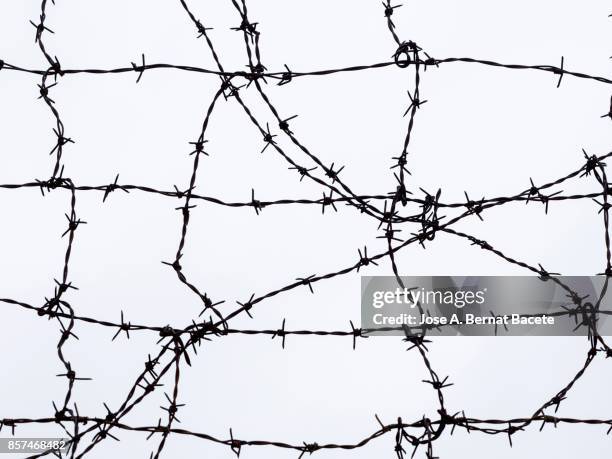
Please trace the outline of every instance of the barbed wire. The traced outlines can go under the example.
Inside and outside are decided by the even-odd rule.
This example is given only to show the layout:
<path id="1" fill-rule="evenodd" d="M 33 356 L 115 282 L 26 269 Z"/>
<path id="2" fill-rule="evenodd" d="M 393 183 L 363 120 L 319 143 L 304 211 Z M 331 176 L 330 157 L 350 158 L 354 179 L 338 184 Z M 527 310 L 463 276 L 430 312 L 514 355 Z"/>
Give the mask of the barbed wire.
<path id="1" fill-rule="evenodd" d="M 514 435 L 532 425 L 584 424 L 601 426 L 612 432 L 612 419 L 579 419 L 554 415 L 578 380 L 583 376 L 597 356 L 612 357 L 612 350 L 598 331 L 597 316 L 612 314 L 600 308 L 612 271 L 609 229 L 610 191 L 605 166 L 612 152 L 599 155 L 583 153 L 582 164 L 569 174 L 538 186 L 532 180 L 513 195 L 471 200 L 466 191 L 464 202 L 445 202 L 441 191 L 410 190 L 408 152 L 419 109 L 428 101 L 421 96 L 421 81 L 427 69 L 458 62 L 503 68 L 553 73 L 558 88 L 566 76 L 612 85 L 612 79 L 566 69 L 564 56 L 559 66 L 510 64 L 467 57 L 433 58 L 413 40 L 402 40 L 392 17 L 400 6 L 383 0 L 382 13 L 395 48 L 391 60 L 366 65 L 307 71 L 268 71 L 262 60 L 259 24 L 250 18 L 246 0 L 231 0 L 239 25 L 231 29 L 242 35 L 248 71 L 226 71 L 208 29 L 183 0 L 177 0 L 213 58 L 216 69 L 161 63 L 147 64 L 144 54 L 129 66 L 107 69 L 63 69 L 57 56 L 51 55 L 45 43 L 46 35 L 55 33 L 47 23 L 48 0 L 41 0 L 39 20 L 30 22 L 35 29 L 35 41 L 49 68 L 29 69 L 0 59 L 0 71 L 11 71 L 39 76 L 39 96 L 54 118 L 55 142 L 48 153 L 54 158 L 50 177 L 29 182 L 0 184 L 2 190 L 40 189 L 42 194 L 63 191 L 69 195 L 62 275 L 53 292 L 40 306 L 15 299 L 0 298 L 0 303 L 28 310 L 56 323 L 60 331 L 56 354 L 66 372 L 57 375 L 68 380 L 62 403 L 53 403 L 53 415 L 39 418 L 1 417 L 0 429 L 35 424 L 57 424 L 69 437 L 67 454 L 50 450 L 30 457 L 53 454 L 59 457 L 82 458 L 107 439 L 119 440 L 114 431 L 139 432 L 159 440 L 150 457 L 160 458 L 170 436 L 190 436 L 226 446 L 238 456 L 244 447 L 265 446 L 293 450 L 301 456 L 323 450 L 338 449 L 355 450 L 386 434 L 394 435 L 393 451 L 401 459 L 422 449 L 428 459 L 434 459 L 435 442 L 449 429 L 451 436 L 456 428 L 492 435 L 507 435 L 510 447 Z M 452 385 L 448 376 L 439 376 L 429 358 L 427 332 L 440 326 L 401 327 L 409 350 L 417 352 L 430 379 L 422 381 L 432 387 L 438 406 L 435 414 L 407 423 L 401 418 L 384 424 L 376 415 L 376 431 L 352 443 L 285 442 L 281 440 L 248 440 L 235 437 L 232 429 L 226 438 L 177 427 L 183 364 L 189 365 L 205 341 L 233 335 L 278 337 L 284 349 L 287 336 L 331 336 L 351 338 L 354 350 L 358 339 L 368 338 L 372 330 L 355 327 L 351 321 L 346 330 L 287 329 L 283 318 L 281 328 L 241 329 L 229 326 L 233 318 L 245 314 L 252 316 L 258 303 L 301 287 L 315 294 L 315 284 L 356 272 L 388 258 L 399 286 L 404 286 L 395 254 L 409 245 L 419 244 L 425 247 L 441 233 L 453 236 L 557 285 L 567 293 L 570 305 L 552 314 L 573 318 L 578 327 L 586 327 L 589 345 L 584 361 L 572 378 L 529 416 L 506 419 L 481 419 L 466 416 L 462 409 L 451 414 L 444 397 L 445 389 Z M 165 190 L 143 185 L 120 183 L 118 173 L 110 184 L 83 185 L 64 175 L 65 149 L 74 142 L 67 134 L 52 91 L 67 75 L 135 73 L 138 84 L 148 71 L 167 69 L 199 73 L 219 78 L 219 87 L 208 103 L 197 138 L 186 143 L 186 150 L 193 158 L 191 173 L 184 189 Z M 341 203 L 376 221 L 387 250 L 369 255 L 367 246 L 356 249 L 356 260 L 323 275 L 304 274 L 280 288 L 239 301 L 231 312 L 223 313 L 217 307 L 227 300 L 213 299 L 185 273 L 182 264 L 192 211 L 198 201 L 231 208 L 251 208 L 258 214 L 271 206 L 312 205 L 337 212 Z M 77 214 L 77 196 L 85 192 L 98 192 L 104 204 L 114 191 L 147 193 L 179 201 L 181 229 L 174 258 L 163 263 L 175 271 L 178 281 L 201 301 L 199 315 L 186 325 L 149 325 L 132 323 L 122 314 L 117 322 L 79 315 L 63 295 L 77 287 L 70 282 L 70 261 L 79 228 L 85 223 Z M 390 160 L 395 186 L 390 192 L 357 194 L 341 176 L 344 166 L 326 165 L 289 126 L 297 113 L 281 114 L 267 91 L 268 84 L 287 85 L 300 78 L 370 70 L 394 66 L 410 75 L 412 85 L 407 89 L 406 130 L 401 152 Z M 474 217 L 484 221 L 488 210 L 511 203 L 542 204 L 545 212 L 555 203 L 570 200 L 593 200 L 604 227 L 605 264 L 601 274 L 606 280 L 597 300 L 590 302 L 562 282 L 556 273 L 512 257 L 483 240 L 455 229 L 456 223 Z M 300 181 L 312 181 L 324 190 L 321 198 L 258 200 L 254 188 L 248 201 L 231 201 L 195 193 L 199 167 L 205 157 L 209 123 L 219 103 L 234 100 L 262 138 L 262 153 L 268 150 L 279 156 Z M 66 344 L 76 337 L 74 325 L 78 322 L 109 328 L 112 340 L 138 332 L 157 333 L 159 349 L 147 357 L 141 371 L 129 387 L 122 402 L 114 410 L 105 404 L 105 416 L 81 415 L 72 395 L 75 384 L 91 378 L 80 375 L 68 357 Z M 162 386 L 165 379 L 170 380 L 170 390 L 164 394 L 167 402 L 156 425 L 136 426 L 125 423 L 123 418 Z M 241 95 L 246 91 L 254 92 L 278 125 L 272 128 L 255 116 L 253 109 Z M 558 186 L 573 180 L 589 181 L 598 191 L 581 194 L 565 194 Z M 289 140 L 302 159 L 280 146 L 279 137 Z M 418 228 L 409 237 L 399 236 L 407 223 Z M 457 211 L 457 215 L 439 215 L 440 211 Z M 601 117 L 612 118 L 612 109 Z"/>

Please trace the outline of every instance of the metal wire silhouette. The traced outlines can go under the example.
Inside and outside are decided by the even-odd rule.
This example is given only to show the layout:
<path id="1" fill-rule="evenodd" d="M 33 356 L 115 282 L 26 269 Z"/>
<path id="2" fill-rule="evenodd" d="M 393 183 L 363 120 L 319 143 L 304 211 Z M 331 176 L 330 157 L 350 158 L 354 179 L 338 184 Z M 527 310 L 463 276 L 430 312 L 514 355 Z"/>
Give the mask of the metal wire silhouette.
<path id="1" fill-rule="evenodd" d="M 26 183 L 0 185 L 2 189 L 39 188 L 43 194 L 62 189 L 71 195 L 64 236 L 66 245 L 62 276 L 53 293 L 41 306 L 3 297 L 0 302 L 34 312 L 40 317 L 55 321 L 61 331 L 56 353 L 66 371 L 59 375 L 67 380 L 64 399 L 47 418 L 1 418 L 0 428 L 14 429 L 27 424 L 58 424 L 70 439 L 68 452 L 47 451 L 30 457 L 40 457 L 51 454 L 61 457 L 81 458 L 119 431 L 140 432 L 158 440 L 150 457 L 159 458 L 170 436 L 190 436 L 227 446 L 238 456 L 244 447 L 264 446 L 292 450 L 301 456 L 322 450 L 362 448 L 374 439 L 390 434 L 398 459 L 421 450 L 432 459 L 437 438 L 458 428 L 490 435 L 506 435 L 511 447 L 513 436 L 531 425 L 590 424 L 612 431 L 612 419 L 581 419 L 556 416 L 557 409 L 597 357 L 612 358 L 612 351 L 598 331 L 596 318 L 612 272 L 609 229 L 610 193 L 604 161 L 612 154 L 585 155 L 581 165 L 566 175 L 543 185 L 530 184 L 513 195 L 487 198 L 454 203 L 441 201 L 441 190 L 416 196 L 409 189 L 408 150 L 417 113 L 425 102 L 420 95 L 420 83 L 426 69 L 457 62 L 553 74 L 558 87 L 565 76 L 612 84 L 608 78 L 567 70 L 562 57 L 560 67 L 545 65 L 519 65 L 467 58 L 433 58 L 413 41 L 401 39 L 392 18 L 399 5 L 383 2 L 381 11 L 396 48 L 389 62 L 308 72 L 270 71 L 263 65 L 258 24 L 249 17 L 246 0 L 232 0 L 238 25 L 232 29 L 243 36 L 249 71 L 226 71 L 207 28 L 193 13 L 185 0 L 177 0 L 212 56 L 217 68 L 213 69 L 166 64 L 147 64 L 145 57 L 127 67 L 108 69 L 66 69 L 45 47 L 45 36 L 54 33 L 45 19 L 50 2 L 42 0 L 38 22 L 33 22 L 36 42 L 49 65 L 46 70 L 28 69 L 0 60 L 0 70 L 40 75 L 39 93 L 54 119 L 56 140 L 50 151 L 55 161 L 50 178 Z M 403 285 L 394 255 L 409 245 L 430 243 L 441 232 L 454 236 L 564 288 L 573 306 L 565 311 L 579 326 L 588 328 L 589 349 L 580 370 L 558 391 L 526 417 L 507 419 L 479 419 L 467 417 L 464 412 L 448 412 L 443 391 L 453 383 L 437 374 L 428 354 L 426 331 L 405 329 L 408 350 L 418 352 L 429 376 L 428 383 L 439 400 L 437 412 L 417 420 L 383 423 L 377 416 L 378 428 L 368 436 L 353 443 L 287 443 L 279 439 L 251 440 L 235 438 L 231 429 L 229 439 L 177 427 L 177 413 L 183 405 L 178 402 L 182 365 L 189 365 L 203 341 L 230 334 L 265 335 L 280 339 L 283 349 L 288 336 L 339 336 L 351 339 L 354 349 L 357 341 L 368 337 L 368 331 L 352 325 L 344 330 L 287 330 L 284 319 L 279 329 L 232 329 L 231 320 L 238 315 L 249 314 L 268 298 L 299 288 L 313 289 L 314 284 L 353 273 L 388 258 L 399 284 Z M 73 140 L 68 136 L 51 91 L 65 75 L 134 73 L 137 84 L 148 71 L 162 68 L 209 74 L 219 79 L 219 86 L 208 107 L 198 137 L 188 143 L 194 166 L 186 189 L 162 190 L 147 186 L 121 183 L 118 175 L 107 185 L 77 185 L 64 174 L 63 152 Z M 252 207 L 257 214 L 270 206 L 319 205 L 322 211 L 337 210 L 336 204 L 346 204 L 378 222 L 388 250 L 368 256 L 367 248 L 357 250 L 357 260 L 331 273 L 302 277 L 279 289 L 241 301 L 230 313 L 222 313 L 217 306 L 223 302 L 214 300 L 187 278 L 181 264 L 193 206 L 200 200 L 228 207 Z M 104 203 L 114 191 L 136 191 L 178 199 L 182 225 L 175 259 L 163 262 L 176 272 L 177 280 L 199 297 L 206 320 L 197 319 L 181 328 L 130 323 L 121 314 L 121 322 L 110 322 L 76 314 L 64 295 L 72 286 L 69 270 L 73 244 L 80 226 L 86 223 L 77 216 L 77 196 L 84 191 L 98 191 Z M 324 164 L 291 129 L 290 122 L 296 115 L 281 115 L 266 92 L 267 84 L 289 85 L 295 79 L 395 66 L 413 75 L 414 82 L 408 93 L 406 133 L 400 155 L 393 158 L 392 172 L 398 182 L 392 191 L 378 195 L 357 195 L 341 177 L 342 168 Z M 489 209 L 514 202 L 541 203 L 547 212 L 549 205 L 562 200 L 594 200 L 602 217 L 605 248 L 605 286 L 597 300 L 586 301 L 547 270 L 510 257 L 487 242 L 452 228 L 457 222 L 470 218 L 483 218 Z M 320 186 L 324 194 L 318 199 L 259 201 L 253 191 L 249 202 L 231 202 L 194 193 L 200 162 L 205 159 L 209 118 L 222 98 L 236 102 L 262 137 L 263 149 L 276 152 L 296 174 L 296 179 L 312 181 Z M 63 350 L 67 342 L 75 337 L 73 330 L 77 321 L 111 329 L 113 341 L 121 334 L 150 333 L 159 335 L 157 352 L 148 356 L 122 403 L 108 410 L 105 416 L 90 416 L 80 413 L 72 397 L 73 386 L 85 378 L 78 373 Z M 163 417 L 157 424 L 145 426 L 128 425 L 123 418 L 160 387 L 164 379 L 172 380 Z M 259 120 L 241 95 L 247 90 L 256 92 L 278 123 L 272 128 Z M 557 187 L 572 180 L 593 180 L 602 191 L 589 194 L 564 195 Z M 309 160 L 307 164 L 297 161 L 274 139 L 284 135 Z M 411 223 L 420 229 L 406 238 L 400 237 L 401 224 Z M 444 218 L 439 211 L 458 210 L 457 217 Z M 602 116 L 612 118 L 612 109 Z M 414 209 L 406 215 L 400 209 Z"/>

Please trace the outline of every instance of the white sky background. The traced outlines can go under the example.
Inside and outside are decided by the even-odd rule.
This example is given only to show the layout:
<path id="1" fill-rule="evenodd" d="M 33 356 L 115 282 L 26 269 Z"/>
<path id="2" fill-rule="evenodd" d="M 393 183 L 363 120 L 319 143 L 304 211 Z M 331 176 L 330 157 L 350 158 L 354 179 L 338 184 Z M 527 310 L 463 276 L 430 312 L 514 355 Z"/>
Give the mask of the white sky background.
<path id="1" fill-rule="evenodd" d="M 350 338 L 288 336 L 285 350 L 267 336 L 229 336 L 204 344 L 190 369 L 184 366 L 179 393 L 181 427 L 223 438 L 259 439 L 285 442 L 354 443 L 378 429 L 374 413 L 387 423 L 436 416 L 437 404 L 421 359 L 398 338 L 361 339 L 353 352 Z M 428 69 L 422 78 L 421 96 L 429 101 L 418 111 L 408 161 L 410 191 L 443 189 L 442 200 L 460 201 L 466 189 L 472 198 L 512 195 L 527 188 L 531 176 L 536 183 L 549 182 L 582 166 L 582 151 L 604 155 L 612 142 L 611 120 L 599 117 L 609 109 L 610 86 L 565 76 L 559 90 L 555 74 L 456 63 Z M 119 173 L 121 182 L 168 190 L 187 187 L 193 160 L 188 154 L 219 80 L 213 76 L 170 70 L 146 71 L 137 86 L 135 74 L 65 76 L 51 92 L 72 143 L 64 150 L 65 175 L 79 185 L 105 185 Z M 182 264 L 189 279 L 215 300 L 225 300 L 222 311 L 234 310 L 235 303 L 286 285 L 299 277 L 336 271 L 357 262 L 357 249 L 367 245 L 371 255 L 384 248 L 376 222 L 346 205 L 322 216 L 320 206 L 278 206 L 264 209 L 258 217 L 251 208 L 231 209 L 198 201 L 192 215 Z M 102 192 L 84 192 L 77 195 L 77 215 L 88 223 L 76 231 L 70 279 L 80 289 L 65 295 L 78 314 L 117 322 L 122 309 L 130 322 L 183 327 L 199 314 L 200 303 L 161 261 L 173 259 L 180 236 L 181 217 L 176 199 L 142 193 L 115 191 L 102 206 Z M 605 1 L 407 1 L 393 16 L 400 38 L 415 41 L 433 57 L 472 57 L 510 63 L 558 65 L 563 54 L 567 69 L 605 76 L 612 72 L 610 6 Z M 282 115 L 300 115 L 290 124 L 297 137 L 327 164 L 346 165 L 340 177 L 359 194 L 385 193 L 394 187 L 391 158 L 401 152 L 406 126 L 407 89 L 413 89 L 413 70 L 394 68 L 299 79 L 282 87 L 270 85 L 265 89 Z M 582 365 L 588 348 L 585 338 L 437 338 L 430 346 L 431 360 L 438 374 L 456 384 L 445 391 L 448 410 L 479 418 L 527 417 L 566 384 Z M 46 46 L 65 68 L 116 68 L 141 60 L 216 68 L 208 50 L 177 0 L 58 0 L 48 7 Z M 263 64 L 271 71 L 321 69 L 388 61 L 395 50 L 379 0 L 248 1 L 250 19 L 259 23 Z M 511 256 L 568 275 L 594 275 L 605 268 L 603 226 L 594 202 L 552 204 L 547 217 L 542 205 L 511 204 L 486 212 L 484 223 L 473 217 L 455 227 L 485 240 Z M 62 272 L 69 193 L 59 190 L 42 197 L 38 190 L 1 190 L 0 296 L 42 305 Z M 259 200 L 320 198 L 322 188 L 287 169 L 287 164 L 270 148 L 260 156 L 264 141 L 232 99 L 217 104 L 207 136 L 210 156 L 201 160 L 196 192 L 226 200 L 248 201 L 253 187 Z M 3 376 L 0 380 L 0 417 L 50 417 L 53 402 L 63 400 L 66 380 L 53 376 L 63 370 L 55 353 L 58 326 L 24 310 L 2 305 Z M 0 183 L 22 183 L 51 176 L 54 119 L 38 94 L 39 77 L 0 70 Z M 104 416 L 103 401 L 113 409 L 123 400 L 149 353 L 157 352 L 157 336 L 136 332 L 110 342 L 114 330 L 77 322 L 74 339 L 63 348 L 78 374 L 95 379 L 77 384 L 74 397 L 82 414 Z M 537 424 L 515 436 L 511 450 L 506 437 L 447 432 L 435 444 L 435 454 L 443 458 L 609 457 L 611 445 L 603 426 L 562 426 L 539 433 Z M 285 317 L 288 329 L 349 329 L 349 320 L 359 323 L 359 273 L 315 284 L 315 296 L 306 287 L 266 300 L 253 309 L 254 318 L 238 316 L 230 325 L 239 328 L 278 328 Z M 450 235 L 439 235 L 425 250 L 414 244 L 396 255 L 400 271 L 406 275 L 508 275 L 529 273 Z M 4 0 L 0 6 L 0 58 L 19 66 L 42 69 L 47 64 L 35 43 L 33 26 L 41 12 L 39 2 Z M 187 3 L 207 27 L 227 70 L 244 70 L 246 62 L 242 34 L 229 30 L 241 22 L 229 0 L 191 1 Z M 561 416 L 610 418 L 612 399 L 608 390 L 612 367 L 599 357 L 559 409 Z M 121 443 L 110 440 L 95 448 L 89 457 L 147 457 L 157 446 L 156 437 L 145 443 L 143 435 L 116 431 Z M 170 437 L 164 457 L 234 457 L 229 449 L 196 438 Z M 318 451 L 322 458 L 393 457 L 394 435 L 386 435 L 358 451 Z M 161 390 L 124 419 L 130 425 L 155 425 L 165 403 Z M 244 447 L 241 458 L 298 457 L 295 452 L 266 447 Z M 254 90 L 246 89 L 243 96 L 258 118 L 279 130 Z M 52 425 L 18 428 L 19 436 L 60 434 Z M 598 191 L 593 178 L 562 187 L 565 192 Z M 305 156 L 279 135 L 278 140 L 291 156 L 305 162 Z M 389 275 L 388 262 L 361 272 L 370 275 Z"/>

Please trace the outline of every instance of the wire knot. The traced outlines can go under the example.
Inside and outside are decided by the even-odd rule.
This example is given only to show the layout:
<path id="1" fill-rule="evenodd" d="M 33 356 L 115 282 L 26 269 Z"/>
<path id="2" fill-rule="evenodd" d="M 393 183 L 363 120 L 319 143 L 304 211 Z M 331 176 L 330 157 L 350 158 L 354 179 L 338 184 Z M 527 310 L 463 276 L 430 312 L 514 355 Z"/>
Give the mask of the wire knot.
<path id="1" fill-rule="evenodd" d="M 163 338 L 168 337 L 173 337 L 175 336 L 180 332 L 168 325 L 165 325 L 159 332 L 159 336 Z"/>
<path id="2" fill-rule="evenodd" d="M 599 159 L 596 155 L 588 155 L 584 149 L 583 150 L 584 156 L 586 160 L 586 163 L 584 167 L 584 171 L 581 175 L 581 177 L 588 176 L 595 171 L 600 167 L 605 167 L 605 164 L 601 161 Z"/>
<path id="3" fill-rule="evenodd" d="M 393 57 L 396 65 L 401 68 L 405 68 L 418 59 L 418 53 L 421 49 L 412 41 L 402 42 L 398 47 L 392 57 Z"/>

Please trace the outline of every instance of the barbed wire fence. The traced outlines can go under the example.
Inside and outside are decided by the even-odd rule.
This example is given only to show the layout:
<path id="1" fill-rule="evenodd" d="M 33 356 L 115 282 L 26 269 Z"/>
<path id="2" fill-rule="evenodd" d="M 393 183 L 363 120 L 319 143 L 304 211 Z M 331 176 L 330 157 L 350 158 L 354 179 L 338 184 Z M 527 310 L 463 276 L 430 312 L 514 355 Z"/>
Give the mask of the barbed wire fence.
<path id="1" fill-rule="evenodd" d="M 292 450 L 300 456 L 333 449 L 354 450 L 388 434 L 393 438 L 394 453 L 401 459 L 423 450 L 428 459 L 434 459 L 436 440 L 459 429 L 483 434 L 507 436 L 510 447 L 514 435 L 537 423 L 541 431 L 546 425 L 581 424 L 601 426 L 608 435 L 612 430 L 612 419 L 584 419 L 556 416 L 557 409 L 597 357 L 612 358 L 612 350 L 597 330 L 597 316 L 612 270 L 609 228 L 610 194 L 605 162 L 612 152 L 599 155 L 583 153 L 582 164 L 564 176 L 539 186 L 531 182 L 513 195 L 472 200 L 466 193 L 464 202 L 443 202 L 440 189 L 434 193 L 410 189 L 408 155 L 415 120 L 421 106 L 427 102 L 420 94 L 420 84 L 426 70 L 455 62 L 551 73 L 558 87 L 568 76 L 612 85 L 611 79 L 565 69 L 563 57 L 559 67 L 544 65 L 516 65 L 463 57 L 438 59 L 431 56 L 415 42 L 401 38 L 392 18 L 399 5 L 383 1 L 381 12 L 396 49 L 389 61 L 359 66 L 304 72 L 270 71 L 263 65 L 259 26 L 249 15 L 246 0 L 231 0 L 239 26 L 232 28 L 243 37 L 248 71 L 226 71 L 208 29 L 183 0 L 178 1 L 215 62 L 215 69 L 167 64 L 147 64 L 143 54 L 139 63 L 115 69 L 68 69 L 45 47 L 45 37 L 55 32 L 47 22 L 47 10 L 55 3 L 42 0 L 39 19 L 31 22 L 35 30 L 35 41 L 49 66 L 46 70 L 28 69 L 0 60 L 0 70 L 40 75 L 39 96 L 54 118 L 56 139 L 49 152 L 54 159 L 50 178 L 15 184 L 0 184 L 2 190 L 37 188 L 42 194 L 63 191 L 70 195 L 66 229 L 62 236 L 66 245 L 62 274 L 52 294 L 39 306 L 14 299 L 0 298 L 3 305 L 19 307 L 56 323 L 60 332 L 56 353 L 65 371 L 58 376 L 66 379 L 66 393 L 49 416 L 38 418 L 1 417 L 0 428 L 12 431 L 26 424 L 58 424 L 69 438 L 67 452 L 49 451 L 31 456 L 38 457 L 53 454 L 59 457 L 81 458 L 120 431 L 139 432 L 158 441 L 150 457 L 159 458 L 170 436 L 189 436 L 224 445 L 238 456 L 245 447 L 264 446 Z M 353 322 L 344 330 L 287 329 L 283 320 L 279 329 L 233 329 L 231 319 L 244 314 L 251 316 L 256 307 L 267 299 L 300 288 L 312 289 L 314 284 L 350 274 L 388 258 L 399 285 L 404 287 L 395 255 L 410 244 L 428 245 L 441 232 L 465 241 L 566 290 L 572 306 L 564 312 L 588 331 L 589 349 L 578 372 L 528 416 L 509 419 L 479 419 L 466 416 L 464 410 L 450 411 L 443 395 L 452 382 L 436 372 L 428 354 L 427 328 L 404 329 L 408 350 L 419 354 L 438 402 L 437 412 L 416 420 L 385 423 L 377 416 L 378 428 L 368 436 L 352 443 L 287 443 L 279 439 L 251 440 L 236 438 L 231 430 L 228 439 L 177 427 L 177 413 L 183 405 L 179 401 L 183 365 L 189 366 L 204 342 L 227 335 L 267 335 L 280 340 L 283 349 L 288 336 L 338 336 L 350 338 L 354 349 L 358 340 L 367 338 L 369 330 L 354 327 Z M 186 189 L 163 190 L 147 186 L 121 183 L 118 176 L 107 185 L 80 185 L 64 175 L 64 151 L 73 141 L 68 135 L 51 90 L 67 75 L 135 73 L 137 84 L 148 71 L 163 68 L 208 74 L 219 79 L 219 85 L 207 108 L 198 137 L 188 142 L 193 165 Z M 212 298 L 186 276 L 181 265 L 193 207 L 199 200 L 230 208 L 251 207 L 258 214 L 268 207 L 295 205 L 321 206 L 321 212 L 338 211 L 337 205 L 347 204 L 378 223 L 387 250 L 369 256 L 367 247 L 357 249 L 357 260 L 324 275 L 305 275 L 279 289 L 238 301 L 234 310 L 224 314 L 218 306 L 226 301 Z M 138 191 L 177 200 L 182 224 L 174 259 L 162 262 L 175 271 L 178 280 L 201 300 L 200 315 L 182 328 L 131 323 L 122 316 L 119 323 L 79 315 L 64 296 L 73 286 L 70 280 L 70 263 L 74 241 L 83 222 L 77 213 L 77 198 L 83 191 L 99 191 L 104 203 L 111 193 Z M 414 78 L 406 103 L 406 133 L 400 154 L 392 158 L 391 172 L 397 181 L 393 191 L 365 196 L 355 193 L 341 176 L 343 168 L 324 164 L 289 127 L 296 114 L 280 114 L 265 89 L 269 84 L 288 85 L 295 79 L 358 71 L 384 67 L 398 67 Z M 601 273 L 607 280 L 597 299 L 584 298 L 563 283 L 553 273 L 505 254 L 485 241 L 454 229 L 455 223 L 471 218 L 483 219 L 489 209 L 515 202 L 540 203 L 547 213 L 550 205 L 567 200 L 594 200 L 603 223 L 604 261 Z M 200 163 L 205 160 L 209 121 L 217 105 L 226 101 L 235 101 L 262 138 L 262 151 L 273 151 L 295 172 L 296 180 L 315 182 L 324 191 L 321 199 L 257 201 L 253 190 L 250 202 L 233 202 L 194 193 Z M 121 334 L 148 333 L 159 335 L 159 349 L 147 358 L 139 375 L 133 381 L 121 403 L 100 417 L 81 413 L 73 399 L 73 386 L 88 378 L 80 374 L 70 361 L 67 344 L 76 337 L 73 331 L 77 321 L 111 329 L 113 341 Z M 129 425 L 122 420 L 161 386 L 163 379 L 172 381 L 163 415 L 155 425 L 141 426 Z M 278 123 L 272 128 L 258 119 L 242 95 L 245 91 L 255 92 Z M 568 181 L 591 181 L 599 190 L 588 194 L 565 194 L 557 188 Z M 286 137 L 303 156 L 304 162 L 289 154 L 275 138 Z M 399 235 L 407 225 L 418 228 L 408 238 Z M 453 209 L 459 213 L 450 219 L 439 214 Z M 612 119 L 612 106 L 604 116 Z"/>

